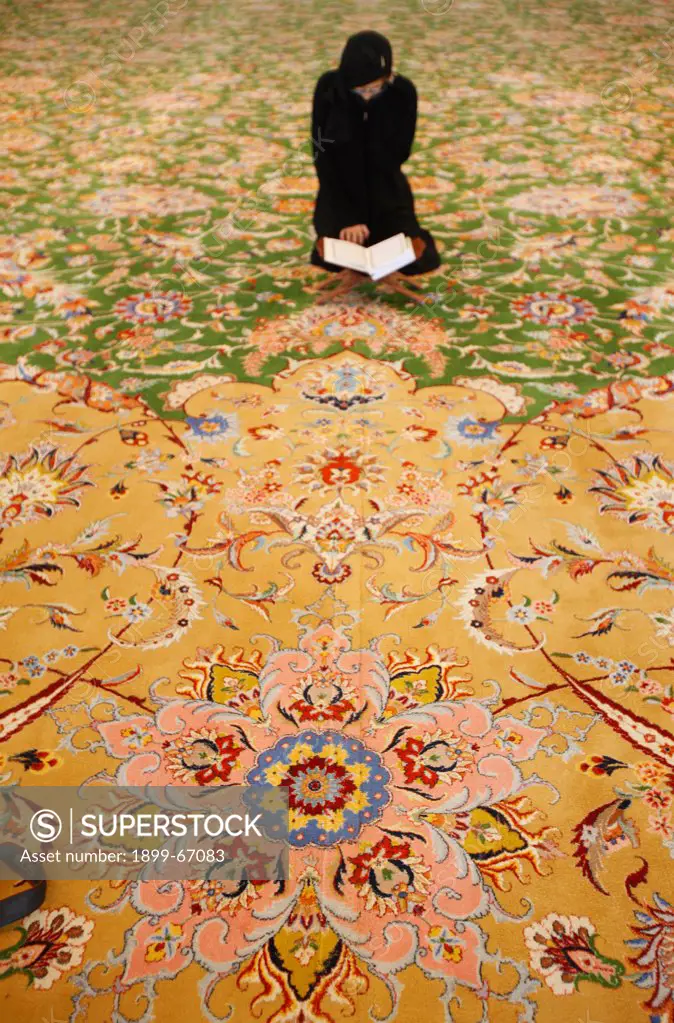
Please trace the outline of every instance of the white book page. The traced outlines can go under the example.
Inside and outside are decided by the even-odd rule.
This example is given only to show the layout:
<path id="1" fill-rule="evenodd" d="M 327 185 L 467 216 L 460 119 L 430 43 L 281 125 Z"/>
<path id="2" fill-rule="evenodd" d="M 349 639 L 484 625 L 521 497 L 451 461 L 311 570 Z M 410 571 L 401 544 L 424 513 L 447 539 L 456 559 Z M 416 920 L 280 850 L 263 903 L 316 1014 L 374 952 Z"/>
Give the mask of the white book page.
<path id="1" fill-rule="evenodd" d="M 370 263 L 373 270 L 397 260 L 404 253 L 409 241 L 403 233 L 400 233 L 384 240 L 370 247 L 369 251 Z"/>
<path id="2" fill-rule="evenodd" d="M 370 273 L 368 255 L 368 250 L 362 246 L 340 239 L 324 238 L 324 258 L 328 262 L 366 273 Z"/>
<path id="3" fill-rule="evenodd" d="M 369 250 L 371 255 L 371 268 L 370 272 L 373 280 L 377 280 L 415 261 L 417 257 L 410 239 L 403 234 L 399 234 L 383 241 L 374 246 Z"/>

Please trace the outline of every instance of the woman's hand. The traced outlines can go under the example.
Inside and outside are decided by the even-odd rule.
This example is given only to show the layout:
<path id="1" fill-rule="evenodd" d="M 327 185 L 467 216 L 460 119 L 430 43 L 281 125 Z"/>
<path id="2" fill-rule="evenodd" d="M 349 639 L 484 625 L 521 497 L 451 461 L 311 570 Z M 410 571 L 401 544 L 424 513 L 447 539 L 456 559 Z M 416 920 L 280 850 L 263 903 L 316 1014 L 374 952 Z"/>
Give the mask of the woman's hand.
<path id="1" fill-rule="evenodd" d="M 356 224 L 342 229 L 339 236 L 341 240 L 349 241 L 356 244 L 363 245 L 369 236 L 370 232 L 366 224 Z"/>

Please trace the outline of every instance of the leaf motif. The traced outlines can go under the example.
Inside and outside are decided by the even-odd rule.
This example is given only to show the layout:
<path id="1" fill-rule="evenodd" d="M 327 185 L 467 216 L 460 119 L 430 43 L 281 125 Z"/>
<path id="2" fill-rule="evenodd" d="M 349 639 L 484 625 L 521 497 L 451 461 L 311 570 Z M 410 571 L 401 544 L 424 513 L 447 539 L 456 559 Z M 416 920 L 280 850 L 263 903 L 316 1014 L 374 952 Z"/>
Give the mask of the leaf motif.
<path id="1" fill-rule="evenodd" d="M 225 615 L 214 607 L 213 612 L 214 616 L 219 625 L 237 631 L 239 628 L 231 618 Z"/>
<path id="2" fill-rule="evenodd" d="M 630 899 L 636 903 L 641 904 L 639 899 L 634 896 L 633 890 L 640 885 L 646 883 L 649 872 L 649 863 L 642 857 L 638 857 L 641 861 L 642 866 L 635 871 L 629 874 L 625 880 L 625 889 Z"/>
<path id="3" fill-rule="evenodd" d="M 451 511 L 444 516 L 440 520 L 435 527 L 433 531 L 436 534 L 441 534 L 451 528 L 455 522 L 455 516 Z"/>
<path id="4" fill-rule="evenodd" d="M 84 428 L 72 423 L 59 422 L 55 420 L 42 420 L 41 422 L 48 426 L 52 430 L 59 433 L 80 434 L 86 432 Z"/>
<path id="5" fill-rule="evenodd" d="M 597 538 L 591 533 L 583 527 L 567 521 L 563 522 L 570 540 L 581 548 L 589 548 L 602 554 L 602 548 Z"/>
<path id="6" fill-rule="evenodd" d="M 573 562 L 569 565 L 568 572 L 571 579 L 575 581 L 575 580 L 589 574 L 597 567 L 601 562 L 584 559 Z"/>
<path id="7" fill-rule="evenodd" d="M 550 683 L 546 682 L 541 682 L 522 672 L 513 668 L 510 668 L 509 673 L 510 677 L 516 682 L 523 684 L 533 689 L 539 690 L 546 689 Z"/>
<path id="8" fill-rule="evenodd" d="M 104 560 L 99 556 L 92 554 L 75 555 L 75 563 L 86 572 L 93 577 L 99 575 L 104 564 Z"/>
<path id="9" fill-rule="evenodd" d="M 608 634 L 614 627 L 618 628 L 617 623 L 618 618 L 623 611 L 621 608 L 607 608 L 599 611 L 593 615 L 587 618 L 580 618 L 579 620 L 593 623 L 592 627 L 586 631 L 574 636 L 573 638 L 583 638 L 589 636 L 603 636 Z"/>
<path id="10" fill-rule="evenodd" d="M 605 895 L 610 895 L 599 880 L 598 875 L 605 865 L 605 859 L 627 844 L 638 847 L 638 840 L 635 827 L 625 816 L 625 811 L 630 805 L 630 800 L 616 799 L 593 810 L 583 818 L 573 831 L 575 850 L 574 856 L 583 874 L 598 891 Z"/>
<path id="11" fill-rule="evenodd" d="M 88 524 L 76 538 L 73 543 L 73 547 L 89 545 L 98 540 L 108 532 L 112 517 L 94 521 Z"/>
<path id="12" fill-rule="evenodd" d="M 656 553 L 655 549 L 651 547 L 648 552 L 648 559 L 651 566 L 655 566 L 664 571 L 664 574 L 667 579 L 674 581 L 674 566 L 667 562 L 664 557 Z"/>
<path id="13" fill-rule="evenodd" d="M 27 559 L 28 552 L 30 551 L 30 545 L 27 538 L 20 547 L 9 552 L 4 558 L 0 559 L 0 572 L 12 570 L 24 564 Z"/>
<path id="14" fill-rule="evenodd" d="M 13 606 L 5 606 L 0 608 L 0 630 L 6 628 L 7 624 L 14 615 L 20 608 Z"/>

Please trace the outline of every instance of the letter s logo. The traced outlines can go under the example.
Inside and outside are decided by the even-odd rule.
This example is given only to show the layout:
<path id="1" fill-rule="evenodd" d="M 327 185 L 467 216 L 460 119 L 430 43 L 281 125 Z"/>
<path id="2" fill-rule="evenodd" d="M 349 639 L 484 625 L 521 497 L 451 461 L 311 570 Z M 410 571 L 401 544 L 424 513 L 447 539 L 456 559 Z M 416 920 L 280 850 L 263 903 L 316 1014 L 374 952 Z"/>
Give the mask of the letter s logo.
<path id="1" fill-rule="evenodd" d="M 62 828 L 62 822 L 60 817 L 55 811 L 48 809 L 44 809 L 36 812 L 32 817 L 29 825 L 31 833 L 36 840 L 42 842 L 52 842 L 60 835 Z"/>

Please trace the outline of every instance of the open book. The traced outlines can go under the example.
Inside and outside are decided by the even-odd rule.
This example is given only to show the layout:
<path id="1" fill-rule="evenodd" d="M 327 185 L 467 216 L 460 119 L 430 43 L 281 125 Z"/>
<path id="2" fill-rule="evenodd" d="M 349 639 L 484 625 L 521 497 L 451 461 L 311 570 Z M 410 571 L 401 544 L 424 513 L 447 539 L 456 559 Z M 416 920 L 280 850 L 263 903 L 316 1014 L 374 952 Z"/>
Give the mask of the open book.
<path id="1" fill-rule="evenodd" d="M 401 233 L 368 247 L 350 242 L 331 238 L 324 238 L 324 259 L 328 262 L 370 275 L 373 280 L 377 280 L 417 260 L 410 238 Z"/>

